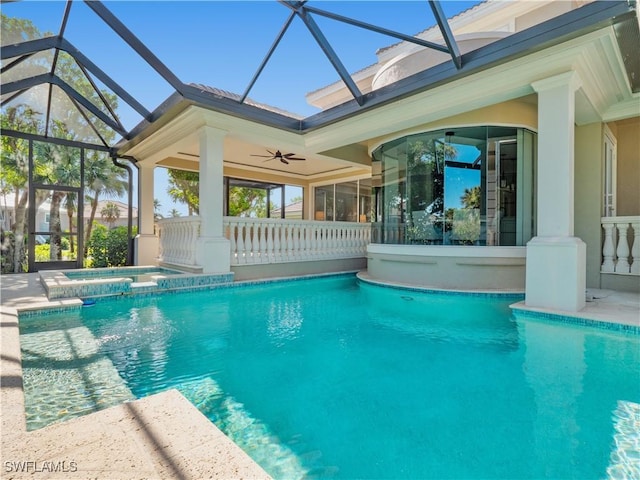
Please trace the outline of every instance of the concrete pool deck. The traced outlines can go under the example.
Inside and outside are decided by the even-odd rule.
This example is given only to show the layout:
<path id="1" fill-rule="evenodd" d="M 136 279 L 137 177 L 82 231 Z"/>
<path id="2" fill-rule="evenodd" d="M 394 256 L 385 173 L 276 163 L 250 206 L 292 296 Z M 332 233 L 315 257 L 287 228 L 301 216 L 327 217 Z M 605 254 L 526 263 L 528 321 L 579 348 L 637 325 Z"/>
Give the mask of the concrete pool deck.
<path id="1" fill-rule="evenodd" d="M 151 396 L 30 432 L 26 431 L 18 317 L 19 311 L 80 306 L 80 299 L 48 300 L 38 274 L 32 274 L 4 275 L 0 278 L 1 317 L 0 342 L 0 369 L 2 376 L 0 395 L 1 417 L 1 464 L 2 478 L 85 478 L 108 479 L 143 478 L 181 478 L 185 479 L 218 478 L 232 479 L 247 478 L 270 478 L 264 471 L 178 392 L 173 390 Z M 590 290 L 593 299 L 580 314 L 581 318 L 640 326 L 640 294 Z M 545 312 L 563 315 L 567 312 Z"/>

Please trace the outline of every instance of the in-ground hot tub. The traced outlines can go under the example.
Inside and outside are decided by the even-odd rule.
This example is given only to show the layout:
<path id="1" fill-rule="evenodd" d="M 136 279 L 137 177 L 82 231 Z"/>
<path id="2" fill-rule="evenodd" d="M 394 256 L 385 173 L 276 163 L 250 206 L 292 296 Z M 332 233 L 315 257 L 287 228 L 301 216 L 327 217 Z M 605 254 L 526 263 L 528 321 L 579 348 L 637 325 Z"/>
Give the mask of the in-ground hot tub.
<path id="1" fill-rule="evenodd" d="M 168 290 L 203 287 L 233 282 L 233 273 L 223 274 L 194 274 L 152 266 L 136 266 L 74 270 L 48 271 L 40 271 L 40 278 L 50 300 L 55 299 L 78 297 L 82 298 L 142 293 L 150 293 Z"/>

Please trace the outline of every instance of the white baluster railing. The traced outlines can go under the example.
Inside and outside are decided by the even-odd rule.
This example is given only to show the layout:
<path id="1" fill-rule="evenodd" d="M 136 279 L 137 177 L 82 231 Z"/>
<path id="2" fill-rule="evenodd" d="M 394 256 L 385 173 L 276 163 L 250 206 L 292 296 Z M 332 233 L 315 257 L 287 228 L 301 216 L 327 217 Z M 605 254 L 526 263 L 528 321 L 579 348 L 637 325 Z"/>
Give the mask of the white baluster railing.
<path id="1" fill-rule="evenodd" d="M 157 222 L 157 230 L 159 238 L 159 260 L 164 263 L 189 266 L 196 266 L 196 249 L 200 228 L 200 219 L 197 215 L 196 216 L 181 217 L 162 219 Z"/>
<path id="2" fill-rule="evenodd" d="M 231 264 L 236 265 L 293 262 L 316 260 L 365 257 L 367 246 L 370 242 L 371 225 L 367 223 L 333 222 L 278 219 L 262 219 L 235 217 L 224 217 L 224 224 L 231 246 Z"/>
<path id="3" fill-rule="evenodd" d="M 608 273 L 640 275 L 640 216 L 623 216 L 619 217 L 602 217 L 601 222 L 603 233 L 601 273 Z"/>

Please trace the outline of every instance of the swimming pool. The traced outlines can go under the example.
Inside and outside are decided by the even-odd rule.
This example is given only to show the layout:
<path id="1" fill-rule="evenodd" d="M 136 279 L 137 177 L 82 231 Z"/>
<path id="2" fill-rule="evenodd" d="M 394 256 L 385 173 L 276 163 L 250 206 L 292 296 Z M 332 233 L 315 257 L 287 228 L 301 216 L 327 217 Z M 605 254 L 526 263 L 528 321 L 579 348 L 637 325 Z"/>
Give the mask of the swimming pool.
<path id="1" fill-rule="evenodd" d="M 631 334 L 512 317 L 508 306 L 515 298 L 425 294 L 359 284 L 351 275 L 104 302 L 75 315 L 51 315 L 21 320 L 25 394 L 30 428 L 134 397 L 139 397 L 176 387 L 275 478 L 601 478 L 638 468 L 640 397 L 637 368 L 640 363 L 640 337 Z M 46 389 L 38 388 L 45 371 L 61 385 L 76 383 L 76 389 L 58 388 L 66 397 L 46 400 Z M 56 408 L 35 408 L 33 403 L 47 402 Z"/>

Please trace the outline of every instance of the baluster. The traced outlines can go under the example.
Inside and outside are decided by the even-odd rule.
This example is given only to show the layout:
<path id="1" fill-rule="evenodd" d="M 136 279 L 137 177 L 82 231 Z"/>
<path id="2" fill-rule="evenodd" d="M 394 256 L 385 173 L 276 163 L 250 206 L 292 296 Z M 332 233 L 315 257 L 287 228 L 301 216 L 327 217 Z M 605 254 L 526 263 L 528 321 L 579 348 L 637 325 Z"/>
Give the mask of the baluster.
<path id="1" fill-rule="evenodd" d="M 184 235 L 184 224 L 179 223 L 174 226 L 175 228 L 175 238 L 173 246 L 173 252 L 172 257 L 177 263 L 181 263 L 181 256 L 182 252 L 180 247 L 181 247 Z"/>
<path id="2" fill-rule="evenodd" d="M 244 246 L 244 250 L 245 254 L 243 263 L 248 264 L 253 263 L 252 258 L 252 247 L 253 249 L 252 240 L 252 223 L 245 219 L 244 223 L 245 233 Z"/>
<path id="3" fill-rule="evenodd" d="M 640 240 L 637 238 L 640 234 L 640 221 L 632 222 L 631 226 L 633 231 L 633 237 L 631 251 L 631 258 L 632 262 L 630 268 L 630 274 L 640 275 Z"/>
<path id="4" fill-rule="evenodd" d="M 294 260 L 294 246 L 293 227 L 291 224 L 287 224 L 287 246 L 286 250 L 287 258 L 289 261 Z"/>
<path id="5" fill-rule="evenodd" d="M 629 248 L 627 234 L 629 226 L 628 221 L 623 223 L 617 224 L 619 235 L 618 239 L 618 243 L 616 251 L 617 260 L 615 270 L 618 273 L 629 273 L 629 268 L 630 266 L 628 261 L 629 253 L 630 253 Z"/>
<path id="6" fill-rule="evenodd" d="M 334 223 L 328 230 L 328 244 L 327 255 L 331 257 L 335 256 L 337 248 L 337 236 L 336 231 L 337 229 Z"/>
<path id="7" fill-rule="evenodd" d="M 291 248 L 291 260 L 298 259 L 300 255 L 299 250 L 300 246 L 299 239 L 299 229 L 297 224 L 291 224 L 290 227 L 292 237 L 290 246 Z"/>
<path id="8" fill-rule="evenodd" d="M 164 238 L 163 229 L 161 224 L 158 224 L 158 228 L 157 230 L 159 241 L 158 255 L 158 259 L 159 261 L 163 261 L 163 250 L 164 252 L 163 244 Z"/>
<path id="9" fill-rule="evenodd" d="M 303 223 L 298 223 L 297 225 L 299 244 L 298 252 L 297 253 L 299 260 L 303 260 L 306 259 L 306 225 Z"/>
<path id="10" fill-rule="evenodd" d="M 182 246 L 186 240 L 185 227 L 185 223 L 178 223 L 176 226 L 176 230 L 177 236 L 175 244 L 175 250 L 174 257 L 178 263 L 182 263 L 183 261 L 184 252 Z"/>
<path id="11" fill-rule="evenodd" d="M 180 228 L 180 223 L 173 226 L 172 244 L 171 253 L 171 257 L 172 261 L 179 263 L 180 262 L 179 257 L 179 253 L 180 237 L 181 233 Z"/>
<path id="12" fill-rule="evenodd" d="M 316 250 L 318 257 L 324 256 L 327 247 L 326 228 L 326 224 L 318 225 L 317 237 Z"/>
<path id="13" fill-rule="evenodd" d="M 274 260 L 274 227 L 273 223 L 269 222 L 266 226 L 265 232 L 266 236 L 266 245 L 267 251 L 265 261 L 267 263 L 272 263 Z"/>
<path id="14" fill-rule="evenodd" d="M 319 247 L 319 253 L 321 257 L 327 256 L 330 246 L 330 228 L 326 222 L 321 228 L 321 233 L 322 231 L 321 237 L 322 241 Z"/>
<path id="15" fill-rule="evenodd" d="M 282 231 L 283 229 L 283 225 L 276 223 L 273 224 L 274 232 L 274 262 L 278 263 L 282 261 L 281 238 Z"/>
<path id="16" fill-rule="evenodd" d="M 244 228 L 245 226 L 244 222 L 239 221 L 237 224 L 237 258 L 238 264 L 245 264 L 246 262 L 245 256 L 244 233 Z"/>
<path id="17" fill-rule="evenodd" d="M 358 256 L 361 250 L 361 237 L 362 227 L 359 223 L 354 229 L 352 233 L 353 249 L 355 255 Z"/>
<path id="18" fill-rule="evenodd" d="M 304 259 L 311 259 L 312 255 L 311 248 L 311 234 L 313 226 L 307 222 L 303 225 L 304 237 Z"/>
<path id="19" fill-rule="evenodd" d="M 243 224 L 244 240 L 243 238 L 244 245 L 243 264 L 251 264 L 251 253 L 252 249 L 251 236 L 251 224 L 247 220 L 243 220 Z"/>
<path id="20" fill-rule="evenodd" d="M 603 223 L 602 226 L 604 230 L 604 234 L 605 236 L 603 246 L 603 262 L 601 266 L 601 271 L 607 273 L 613 273 L 615 270 L 614 256 L 615 252 L 613 234 L 614 224 L 610 223 Z"/>
<path id="21" fill-rule="evenodd" d="M 159 259 L 160 261 L 164 261 L 165 237 L 165 230 L 162 225 L 158 225 L 159 247 Z"/>
<path id="22" fill-rule="evenodd" d="M 233 220 L 229 220 L 229 230 L 230 252 L 230 265 L 238 265 L 236 252 L 237 248 L 237 235 L 236 228 L 238 223 Z"/>
<path id="23" fill-rule="evenodd" d="M 279 240 L 278 253 L 278 263 L 286 261 L 286 254 L 287 244 L 286 237 L 287 233 L 286 229 L 286 225 L 282 224 L 278 224 L 278 236 Z"/>
<path id="24" fill-rule="evenodd" d="M 253 256 L 253 261 L 250 263 L 260 263 L 260 221 L 254 221 L 252 226 L 253 232 L 251 239 L 251 246 L 252 244 L 251 253 L 252 258 Z"/>
<path id="25" fill-rule="evenodd" d="M 314 223 L 310 227 L 310 241 L 309 254 L 312 258 L 318 256 L 318 249 L 317 245 L 318 241 L 318 225 Z"/>
<path id="26" fill-rule="evenodd" d="M 179 231 L 179 225 L 172 225 L 171 239 L 170 248 L 170 257 L 171 261 L 178 262 L 177 255 L 177 250 Z"/>
<path id="27" fill-rule="evenodd" d="M 190 242 L 187 244 L 188 250 L 189 265 L 196 265 L 196 255 L 197 243 L 199 236 L 199 222 L 193 221 L 191 224 L 191 235 Z"/>
<path id="28" fill-rule="evenodd" d="M 267 223 L 261 222 L 257 225 L 259 226 L 258 245 L 257 251 L 259 252 L 259 263 L 266 263 L 266 252 L 267 248 L 266 235 L 265 237 L 267 227 Z"/>
<path id="29" fill-rule="evenodd" d="M 171 225 L 166 225 L 164 237 L 164 258 L 165 262 L 171 261 L 171 242 L 173 242 L 173 233 L 174 235 L 173 229 Z"/>
<path id="30" fill-rule="evenodd" d="M 319 227 L 319 235 L 317 247 L 318 255 L 319 257 L 323 257 L 326 255 L 326 251 L 328 247 L 328 242 L 327 235 L 328 229 L 326 223 Z"/>

